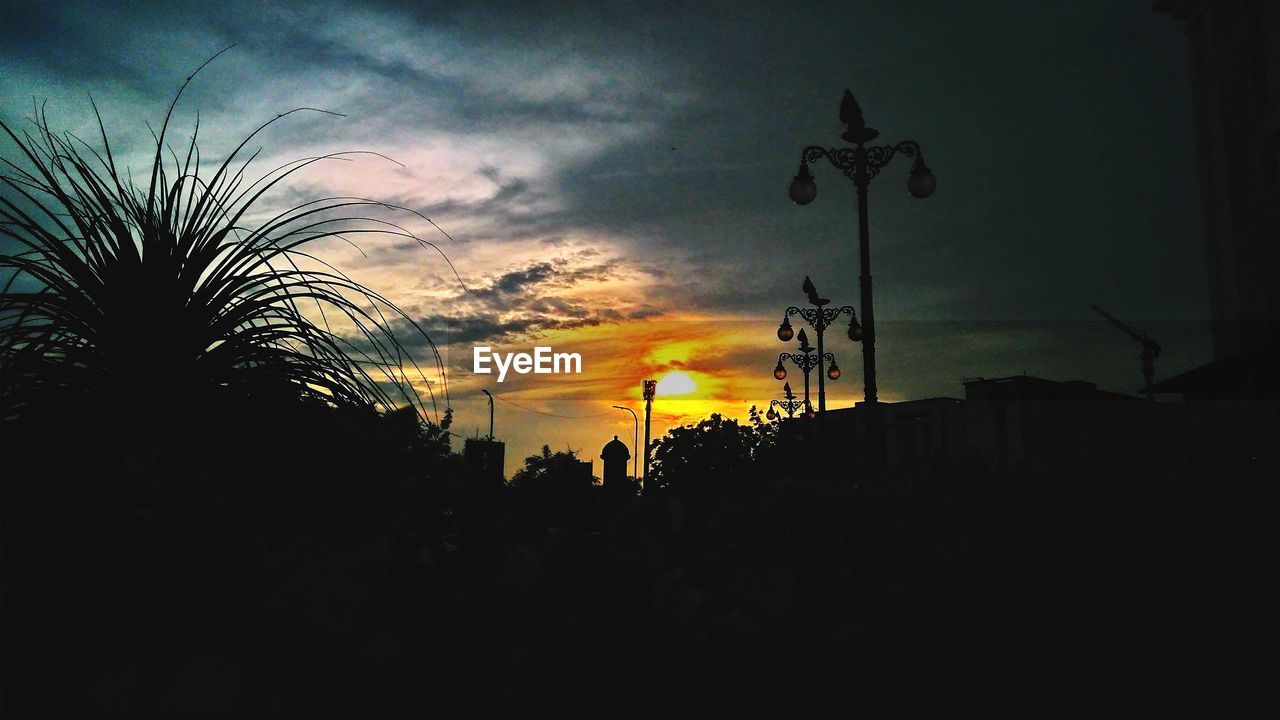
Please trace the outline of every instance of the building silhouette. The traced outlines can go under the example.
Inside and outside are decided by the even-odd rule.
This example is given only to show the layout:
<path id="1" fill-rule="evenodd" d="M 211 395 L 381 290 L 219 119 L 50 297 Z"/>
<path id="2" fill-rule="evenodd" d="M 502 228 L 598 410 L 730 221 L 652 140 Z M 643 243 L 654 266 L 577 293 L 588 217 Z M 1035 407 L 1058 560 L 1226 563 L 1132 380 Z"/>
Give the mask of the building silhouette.
<path id="1" fill-rule="evenodd" d="M 1154 385 L 1155 392 L 1180 392 L 1185 398 L 1194 453 L 1204 458 L 1275 456 L 1270 439 L 1280 435 L 1280 405 L 1272 376 L 1277 356 L 1280 315 L 1280 6 L 1268 0 L 1157 0 L 1152 9 L 1182 22 L 1186 32 L 1192 89 L 1195 140 L 1210 292 L 1214 361 Z"/>
<path id="2" fill-rule="evenodd" d="M 470 438 L 465 440 L 464 449 L 464 459 L 475 471 L 480 482 L 486 486 L 495 486 L 502 485 L 505 481 L 505 443 L 490 439 Z"/>
<path id="3" fill-rule="evenodd" d="M 1057 381 L 1023 375 L 988 379 L 976 378 L 964 381 L 965 398 L 940 397 L 892 403 L 881 403 L 885 463 L 897 467 L 973 458 L 1001 467 L 1091 463 L 1128 457 L 1172 445 L 1181 437 L 1181 412 L 1178 404 L 1147 401 L 1143 398 L 1103 390 L 1086 381 Z M 837 452 L 855 458 L 865 438 L 865 404 L 859 403 L 853 407 L 830 410 L 820 419 L 819 436 L 856 439 L 839 445 Z M 784 434 L 803 439 L 807 420 L 799 418 L 784 423 Z"/>
<path id="4" fill-rule="evenodd" d="M 575 462 L 573 475 L 574 479 L 583 482 L 586 486 L 594 485 L 595 479 L 593 472 L 593 462 L 590 460 L 576 460 L 572 461 Z"/>
<path id="5" fill-rule="evenodd" d="M 1275 240 L 1280 236 L 1280 6 L 1264 0 L 1213 2 L 1206 0 L 1159 0 L 1153 8 L 1184 22 L 1189 52 L 1195 138 L 1210 287 L 1215 358 L 1224 358 L 1275 341 L 1276 323 L 1280 316 L 1280 287 L 1275 283 L 1280 251 Z"/>
<path id="6" fill-rule="evenodd" d="M 972 379 L 965 382 L 965 411 L 969 448 L 977 455 L 1001 466 L 1015 466 L 1021 464 L 1075 464 L 1114 460 L 1134 456 L 1165 442 L 1172 444 L 1179 434 L 1180 409 L 1176 404 L 1153 402 L 1139 397 L 1101 390 L 1095 384 L 1083 381 L 1060 382 L 1022 375 L 992 379 Z"/>
<path id="7" fill-rule="evenodd" d="M 888 466 L 904 466 L 921 464 L 936 459 L 958 459 L 966 455 L 968 447 L 964 400 L 950 397 L 939 397 L 901 402 L 880 402 L 885 461 Z M 862 423 L 864 404 L 859 403 L 853 407 L 828 410 L 822 420 L 824 434 L 831 433 L 838 437 L 857 437 L 861 441 L 865 429 Z M 847 452 L 850 445 L 841 450 Z"/>

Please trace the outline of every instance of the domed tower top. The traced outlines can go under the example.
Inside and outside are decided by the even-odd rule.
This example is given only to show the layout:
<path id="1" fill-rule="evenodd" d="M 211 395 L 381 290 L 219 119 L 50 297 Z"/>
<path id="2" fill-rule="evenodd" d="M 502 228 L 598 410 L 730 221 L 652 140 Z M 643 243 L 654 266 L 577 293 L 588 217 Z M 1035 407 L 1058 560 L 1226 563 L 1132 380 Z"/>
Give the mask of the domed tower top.
<path id="1" fill-rule="evenodd" d="M 615 435 L 612 440 L 603 447 L 600 457 L 607 462 L 612 459 L 618 458 L 625 462 L 630 459 L 631 455 L 627 446 Z"/>
<path id="2" fill-rule="evenodd" d="M 612 482 L 616 481 L 619 486 L 626 481 L 628 465 L 631 455 L 627 446 L 615 436 L 611 441 L 605 444 L 600 455 L 603 462 L 603 485 L 608 488 Z"/>

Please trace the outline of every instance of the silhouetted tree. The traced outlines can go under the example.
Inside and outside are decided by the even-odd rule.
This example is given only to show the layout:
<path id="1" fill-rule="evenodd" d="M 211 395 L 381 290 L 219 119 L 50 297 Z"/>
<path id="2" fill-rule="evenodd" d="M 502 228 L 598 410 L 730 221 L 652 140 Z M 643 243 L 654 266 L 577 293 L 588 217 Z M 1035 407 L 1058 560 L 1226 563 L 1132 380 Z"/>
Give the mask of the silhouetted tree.
<path id="1" fill-rule="evenodd" d="M 593 504 L 598 488 L 595 479 L 586 465 L 580 461 L 572 450 L 552 452 L 545 444 L 539 454 L 527 457 L 523 467 L 512 476 L 511 485 L 512 493 L 517 502 L 536 511 L 545 523 L 554 525 L 584 521 Z"/>
<path id="2" fill-rule="evenodd" d="M 712 498 L 732 492 L 764 474 L 758 464 L 770 459 L 777 428 L 772 424 L 756 422 L 744 425 L 714 413 L 710 418 L 693 425 L 674 428 L 655 442 L 651 477 L 657 485 L 675 494 L 691 498 Z"/>
<path id="3" fill-rule="evenodd" d="M 548 446 L 544 444 L 540 454 L 527 457 L 524 462 L 524 466 L 512 476 L 511 484 L 512 488 L 522 492 L 543 492 L 565 496 L 578 496 L 589 492 L 595 485 L 595 479 L 578 459 L 575 452 L 571 450 L 552 452 Z"/>

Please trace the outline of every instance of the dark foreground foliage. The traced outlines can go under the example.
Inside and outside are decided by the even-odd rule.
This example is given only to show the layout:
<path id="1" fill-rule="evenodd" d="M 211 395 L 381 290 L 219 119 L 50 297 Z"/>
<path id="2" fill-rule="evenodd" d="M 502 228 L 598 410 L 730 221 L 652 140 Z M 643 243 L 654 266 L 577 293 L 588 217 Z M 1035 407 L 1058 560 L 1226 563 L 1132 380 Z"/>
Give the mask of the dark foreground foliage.
<path id="1" fill-rule="evenodd" d="M 795 457 L 764 451 L 749 465 L 706 479 L 721 491 L 712 499 L 691 478 L 654 496 L 611 499 L 598 487 L 580 488 L 578 512 L 551 516 L 532 476 L 549 470 L 532 457 L 521 484 L 487 497 L 432 430 L 410 418 L 316 409 L 302 403 L 244 415 L 236 439 L 275 428 L 248 463 L 197 447 L 160 455 L 147 483 L 107 448 L 35 428 L 6 426 L 4 463 L 4 710 L 11 717 L 250 717 L 807 716 L 822 710 L 873 717 L 925 714 L 1224 716 L 1255 706 L 1274 667 L 1256 655 L 1276 639 L 1275 485 L 1243 483 L 1230 492 L 1213 492 L 1215 478 L 1196 478 L 1195 488 L 1134 466 L 1017 472 L 962 466 L 921 467 L 875 478 L 788 471 Z M 64 462 L 42 462 L 57 450 Z"/>
<path id="2" fill-rule="evenodd" d="M 20 249 L 0 256 L 0 269 L 27 276 L 0 295 L 0 704 L 4 718 L 775 717 L 932 715 L 1234 717 L 1256 710 L 1277 674 L 1277 488 L 1275 475 L 1114 459 L 1102 466 L 998 470 L 975 464 L 938 464 L 871 475 L 860 471 L 840 439 L 781 441 L 771 426 L 718 418 L 672 432 L 658 442 L 651 495 L 589 484 L 570 455 L 549 452 L 531 458 L 512 484 L 487 490 L 456 455 L 403 374 L 407 358 L 386 319 L 406 319 L 387 302 L 335 272 L 298 270 L 289 253 L 338 230 L 303 206 L 261 226 L 240 222 L 257 193 L 228 162 L 202 183 L 194 143 L 165 179 L 162 126 L 148 190 L 128 186 L 112 161 L 37 122 L 35 137 L 10 133 L 27 160 L 3 177 L 0 231 Z M 343 336 L 299 310 L 317 302 L 357 328 Z M 327 211 L 369 202 L 336 199 L 319 204 Z"/>
<path id="3" fill-rule="evenodd" d="M 279 211 L 264 211 L 259 199 L 302 167 L 351 155 L 343 153 L 297 160 L 250 179 L 251 140 L 290 111 L 262 124 L 211 169 L 203 166 L 194 128 L 189 143 L 176 150 L 167 143 L 180 89 L 154 136 L 154 158 L 140 180 L 116 160 L 100 117 L 96 145 L 50 128 L 40 107 L 25 130 L 0 122 L 0 458 L 4 708 L 10 717 L 82 715 L 182 717 L 243 714 L 239 691 L 256 686 L 255 673 L 306 645 L 286 642 L 290 625 L 273 623 L 274 608 L 297 607 L 294 592 L 334 588 L 335 605 L 310 605 L 299 612 L 329 628 L 341 628 L 379 585 L 345 582 L 340 567 L 353 542 L 375 541 L 408 527 L 441 535 L 440 522 L 418 522 L 436 495 L 467 476 L 447 473 L 448 396 L 439 352 L 413 319 L 383 297 L 312 255 L 315 243 L 374 234 L 436 247 L 387 220 L 351 214 L 408 211 L 361 198 L 323 198 Z M 407 341 L 432 356 L 439 382 L 432 383 L 405 346 Z M 453 479 L 419 493 L 424 471 Z M 359 572 L 382 577 L 358 556 Z M 306 585 L 316 575 L 331 585 Z"/>
<path id="4" fill-rule="evenodd" d="M 444 390 L 442 361 L 432 340 L 399 307 L 312 254 L 318 243 L 374 234 L 439 249 L 388 220 L 352 214 L 402 210 L 379 202 L 351 197 L 322 198 L 276 212 L 260 208 L 262 198 L 303 167 L 362 153 L 338 153 L 289 162 L 254 179 L 247 173 L 258 154 L 246 148 L 264 129 L 301 108 L 265 121 L 211 170 L 201 164 L 197 122 L 187 147 L 176 150 L 167 143 L 171 119 L 189 77 L 175 96 L 155 137 L 151 165 L 136 185 L 128 168 L 118 166 L 100 116 L 96 147 L 69 133 L 53 131 L 40 107 L 25 130 L 0 122 L 0 363 L 0 418 L 10 420 L 72 409 L 81 412 L 108 409 L 93 421 L 110 422 L 125 408 L 158 408 L 177 400 L 196 405 L 248 399 L 275 401 L 288 394 L 335 406 L 393 408 L 407 402 L 425 416 L 438 417 L 437 401 L 448 397 L 440 397 L 405 345 L 405 336 L 430 349 Z M 430 410 L 417 390 L 427 388 Z"/>

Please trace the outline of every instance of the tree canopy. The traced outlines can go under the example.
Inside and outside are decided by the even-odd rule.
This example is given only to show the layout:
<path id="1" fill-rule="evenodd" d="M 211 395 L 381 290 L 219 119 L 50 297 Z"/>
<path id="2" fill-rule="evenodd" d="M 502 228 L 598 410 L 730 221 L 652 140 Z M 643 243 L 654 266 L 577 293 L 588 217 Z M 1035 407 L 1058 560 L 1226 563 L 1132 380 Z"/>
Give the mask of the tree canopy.
<path id="1" fill-rule="evenodd" d="M 697 424 L 674 428 L 654 443 L 653 463 L 651 476 L 656 485 L 676 494 L 692 497 L 709 497 L 722 494 L 745 482 L 752 465 L 771 458 L 775 442 L 776 427 L 770 424 L 755 422 L 743 424 L 716 413 Z"/>

